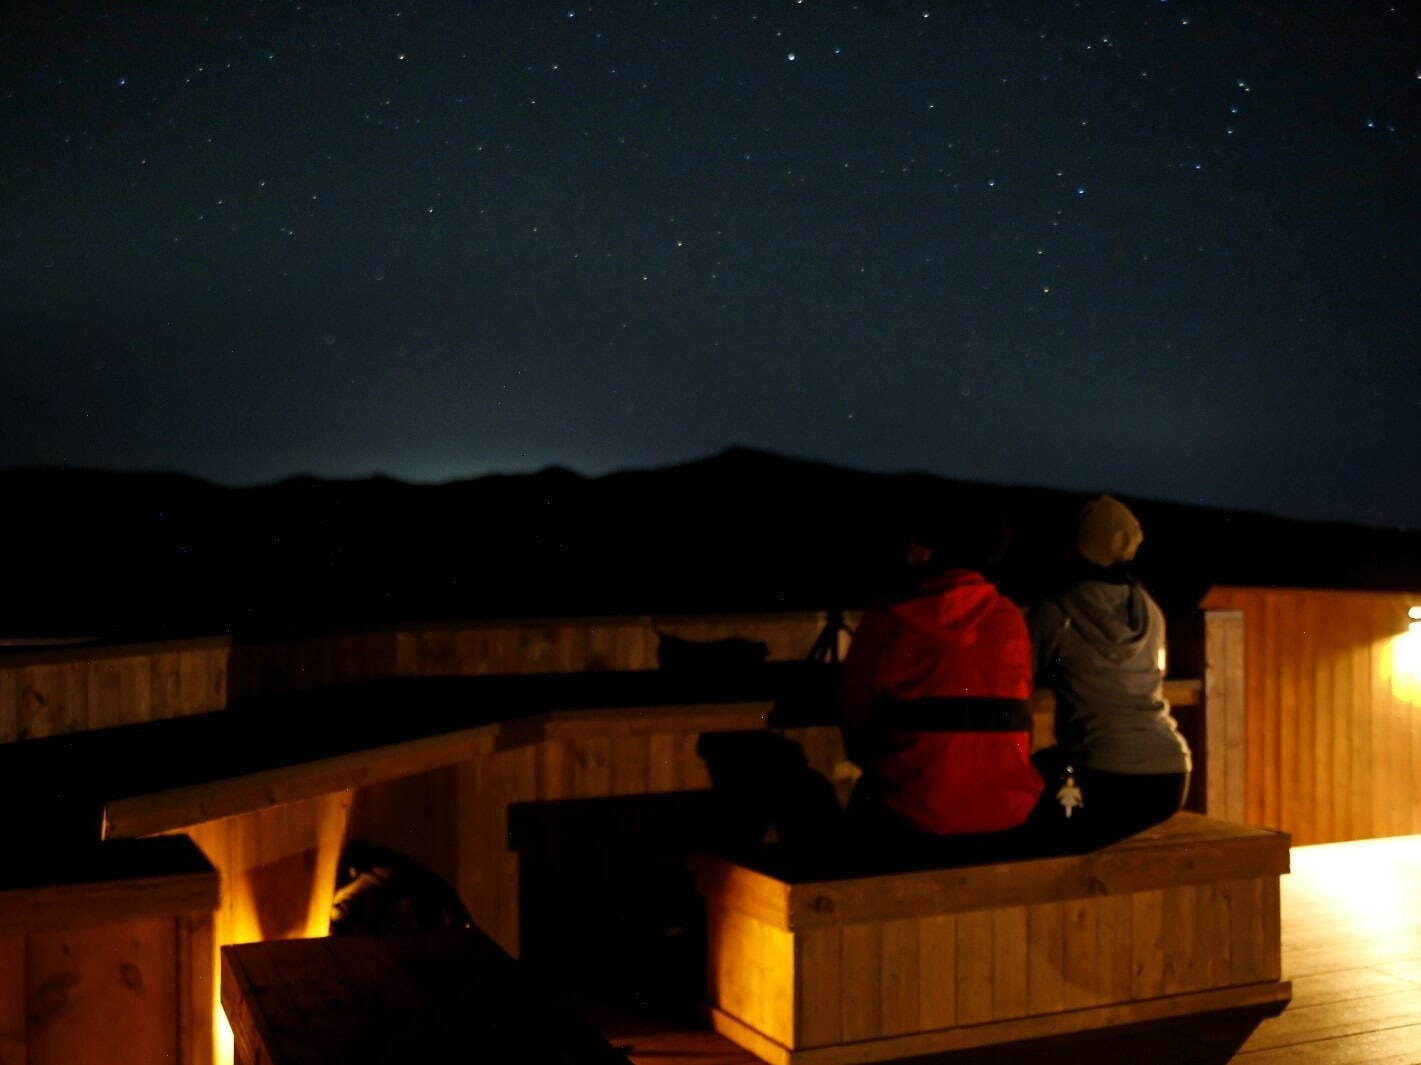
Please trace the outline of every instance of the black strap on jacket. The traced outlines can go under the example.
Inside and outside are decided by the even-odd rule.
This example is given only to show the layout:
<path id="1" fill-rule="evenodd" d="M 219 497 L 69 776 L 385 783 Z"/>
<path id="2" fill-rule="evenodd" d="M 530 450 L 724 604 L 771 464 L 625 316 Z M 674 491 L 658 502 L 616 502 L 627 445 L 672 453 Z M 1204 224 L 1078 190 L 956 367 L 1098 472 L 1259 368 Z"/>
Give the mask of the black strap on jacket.
<path id="1" fill-rule="evenodd" d="M 891 730 L 915 731 L 988 732 L 1031 732 L 1032 720 L 1026 700 L 979 696 L 957 697 L 933 697 L 908 700 L 886 698 L 881 701 L 879 722 Z"/>

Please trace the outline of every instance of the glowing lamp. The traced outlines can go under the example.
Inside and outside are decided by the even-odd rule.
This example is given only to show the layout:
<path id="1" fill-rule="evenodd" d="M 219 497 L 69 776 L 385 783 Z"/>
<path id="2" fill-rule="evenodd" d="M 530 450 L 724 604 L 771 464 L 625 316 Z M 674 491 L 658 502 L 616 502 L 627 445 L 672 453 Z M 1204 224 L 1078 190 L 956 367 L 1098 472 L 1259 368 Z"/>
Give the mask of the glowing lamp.
<path id="1" fill-rule="evenodd" d="M 1409 627 L 1410 631 L 1416 632 L 1421 631 L 1421 606 L 1413 605 L 1408 609 Z"/>

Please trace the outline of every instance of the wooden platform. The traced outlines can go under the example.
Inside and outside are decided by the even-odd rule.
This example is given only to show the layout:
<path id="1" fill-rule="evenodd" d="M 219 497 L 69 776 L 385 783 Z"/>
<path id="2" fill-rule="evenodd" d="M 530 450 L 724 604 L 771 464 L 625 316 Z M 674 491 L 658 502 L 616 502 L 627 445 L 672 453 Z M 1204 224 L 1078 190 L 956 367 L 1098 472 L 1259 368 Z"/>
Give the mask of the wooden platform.
<path id="1" fill-rule="evenodd" d="M 713 1027 L 773 1065 L 847 1065 L 1006 1044 L 1226 1011 L 1276 1012 L 1289 998 L 1290 987 L 1280 980 L 1278 878 L 1289 867 L 1286 835 L 1182 813 L 1164 825 L 1092 854 L 793 882 L 726 860 L 707 859 L 698 879 L 708 904 L 709 992 Z"/>
<path id="2" fill-rule="evenodd" d="M 1293 848 L 1292 870 L 1281 882 L 1283 976 L 1293 984 L 1293 1001 L 1281 1016 L 1264 1021 L 1232 1060 L 1236 1065 L 1410 1065 L 1421 1060 L 1421 905 L 1421 836 Z M 612 1043 L 628 1047 L 633 1065 L 755 1065 L 760 1059 L 704 1026 L 657 1022 L 601 1007 L 588 1007 L 587 1015 Z M 1207 1034 L 1211 1021 L 1195 1024 L 1194 1035 Z M 1047 1052 L 1037 1060 L 1057 1063 L 1061 1055 Z"/>

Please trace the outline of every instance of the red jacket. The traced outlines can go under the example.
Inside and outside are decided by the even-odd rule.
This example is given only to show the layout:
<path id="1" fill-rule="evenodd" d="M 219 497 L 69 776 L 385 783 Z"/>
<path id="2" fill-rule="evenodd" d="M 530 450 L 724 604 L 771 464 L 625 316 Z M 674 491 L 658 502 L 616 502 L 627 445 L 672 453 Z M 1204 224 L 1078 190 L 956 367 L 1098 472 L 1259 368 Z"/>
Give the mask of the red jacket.
<path id="1" fill-rule="evenodd" d="M 1030 761 L 1031 721 L 1026 702 L 1032 689 L 1032 650 L 1022 613 L 977 572 L 952 569 L 923 581 L 909 597 L 866 612 L 845 660 L 842 691 L 846 747 L 890 810 L 908 827 L 925 833 L 950 834 L 1005 830 L 1022 824 L 1034 806 L 1044 785 Z"/>

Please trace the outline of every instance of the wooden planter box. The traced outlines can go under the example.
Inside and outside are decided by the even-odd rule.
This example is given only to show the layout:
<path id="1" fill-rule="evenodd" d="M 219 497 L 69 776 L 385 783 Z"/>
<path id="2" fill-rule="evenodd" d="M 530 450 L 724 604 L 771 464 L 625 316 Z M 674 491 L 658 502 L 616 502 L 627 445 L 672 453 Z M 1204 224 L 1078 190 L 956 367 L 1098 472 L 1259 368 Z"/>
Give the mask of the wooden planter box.
<path id="1" fill-rule="evenodd" d="M 1279 876 L 1289 870 L 1288 835 L 1182 813 L 1163 826 L 1092 854 L 812 882 L 789 882 L 723 859 L 703 858 L 697 878 L 708 903 L 709 993 L 715 1030 L 775 1065 L 844 1065 L 1024 1041 L 1225 1010 L 1277 1013 L 1291 997 L 1291 984 L 1280 980 Z"/>
<path id="2" fill-rule="evenodd" d="M 219 874 L 185 835 L 77 846 L 57 856 L 18 855 L 0 874 L 0 1063 L 27 1065 L 212 1065 L 214 1049 L 214 968 L 213 916 L 219 901 Z"/>

